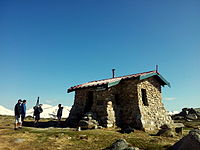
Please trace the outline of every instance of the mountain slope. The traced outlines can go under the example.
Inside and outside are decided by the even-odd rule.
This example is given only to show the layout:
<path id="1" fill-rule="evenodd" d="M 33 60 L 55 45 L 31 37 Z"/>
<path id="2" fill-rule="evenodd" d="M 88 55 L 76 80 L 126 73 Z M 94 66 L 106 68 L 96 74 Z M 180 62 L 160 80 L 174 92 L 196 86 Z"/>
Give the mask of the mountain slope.
<path id="1" fill-rule="evenodd" d="M 14 116 L 14 111 L 8 109 L 0 105 L 0 115 L 3 115 Z"/>
<path id="2" fill-rule="evenodd" d="M 43 104 L 42 107 L 43 108 L 43 112 L 40 114 L 41 118 L 56 118 L 58 107 L 59 106 L 52 106 L 47 104 Z M 14 116 L 14 111 L 8 109 L 0 105 L 0 115 L 3 115 Z M 63 109 L 62 118 L 67 118 L 69 114 L 71 107 L 67 106 L 63 106 Z M 33 116 L 33 111 L 34 111 L 32 107 L 30 110 L 29 108 L 26 112 L 26 116 Z"/>
<path id="3" fill-rule="evenodd" d="M 47 104 L 43 104 L 42 107 L 43 111 L 40 115 L 41 118 L 56 118 L 58 107 L 59 106 L 52 106 Z M 72 107 L 64 106 L 63 105 L 63 109 L 62 118 L 67 118 L 69 116 L 69 112 L 71 108 Z M 34 112 L 33 108 L 28 110 L 27 111 L 27 116 L 33 116 L 33 110 Z"/>

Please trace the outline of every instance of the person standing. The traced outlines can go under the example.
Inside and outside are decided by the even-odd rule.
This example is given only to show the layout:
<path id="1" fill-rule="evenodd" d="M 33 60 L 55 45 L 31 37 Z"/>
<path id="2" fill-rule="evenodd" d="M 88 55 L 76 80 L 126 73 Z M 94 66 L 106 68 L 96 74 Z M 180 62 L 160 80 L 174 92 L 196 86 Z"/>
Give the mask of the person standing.
<path id="1" fill-rule="evenodd" d="M 60 103 L 58 106 L 57 116 L 58 120 L 58 124 L 60 124 L 61 119 L 62 115 L 63 107 L 62 108 Z"/>
<path id="2" fill-rule="evenodd" d="M 34 116 L 35 120 L 34 125 L 37 126 L 38 126 L 38 123 L 40 119 L 40 113 L 44 112 L 43 111 L 42 106 L 42 104 L 38 104 L 40 105 L 37 105 L 33 107 L 34 111 Z"/>
<path id="3" fill-rule="evenodd" d="M 22 104 L 21 105 L 21 115 L 22 119 L 21 117 L 22 121 L 22 125 L 26 115 L 26 100 L 23 100 Z"/>
<path id="4" fill-rule="evenodd" d="M 22 127 L 21 118 L 21 105 L 22 101 L 23 100 L 19 99 L 17 104 L 16 104 L 14 109 L 15 115 L 15 120 L 14 129 L 17 130 L 21 128 Z"/>

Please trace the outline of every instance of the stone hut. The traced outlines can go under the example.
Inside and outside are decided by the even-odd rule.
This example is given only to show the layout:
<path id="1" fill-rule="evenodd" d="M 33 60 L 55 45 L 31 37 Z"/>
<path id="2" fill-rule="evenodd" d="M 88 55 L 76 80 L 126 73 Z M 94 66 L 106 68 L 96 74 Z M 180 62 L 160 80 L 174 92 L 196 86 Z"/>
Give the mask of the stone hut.
<path id="1" fill-rule="evenodd" d="M 156 71 L 148 71 L 150 72 L 145 72 L 107 79 L 94 81 L 74 86 L 68 89 L 68 93 L 69 92 L 75 91 L 75 99 L 67 121 L 68 126 L 73 127 L 77 127 L 78 123 L 84 115 L 85 113 L 90 112 L 94 113 L 99 124 L 104 127 L 117 127 L 129 126 L 137 129 L 146 130 L 152 130 L 157 129 L 164 124 L 172 124 L 173 122 L 171 118 L 167 113 L 162 102 L 161 87 L 162 86 L 166 85 L 170 87 L 170 83 Z"/>

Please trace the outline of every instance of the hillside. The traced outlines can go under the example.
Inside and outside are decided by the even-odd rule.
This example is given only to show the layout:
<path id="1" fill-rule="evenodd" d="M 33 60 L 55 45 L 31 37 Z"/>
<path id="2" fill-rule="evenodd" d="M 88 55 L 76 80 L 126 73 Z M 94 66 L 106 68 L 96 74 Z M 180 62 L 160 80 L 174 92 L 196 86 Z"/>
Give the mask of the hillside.
<path id="1" fill-rule="evenodd" d="M 0 116 L 0 149 L 11 150 L 23 150 L 27 149 L 32 150 L 51 150 L 55 149 L 64 150 L 99 150 L 105 148 L 115 141 L 120 138 L 124 138 L 132 145 L 140 148 L 141 150 L 144 149 L 154 150 L 159 149 L 166 149 L 172 145 L 181 138 L 181 136 L 169 137 L 164 137 L 152 135 L 152 133 L 146 133 L 142 131 L 136 131 L 129 134 L 121 134 L 118 129 L 104 129 L 88 130 L 76 131 L 75 129 L 65 128 L 50 127 L 46 128 L 38 128 L 27 126 L 22 129 L 17 131 L 13 130 L 13 117 L 9 116 Z M 49 122 L 56 121 L 53 119 L 43 119 L 39 121 L 44 124 Z M 184 130 L 184 134 L 188 134 L 189 129 Z M 25 120 L 33 124 L 33 120 L 29 120 Z"/>

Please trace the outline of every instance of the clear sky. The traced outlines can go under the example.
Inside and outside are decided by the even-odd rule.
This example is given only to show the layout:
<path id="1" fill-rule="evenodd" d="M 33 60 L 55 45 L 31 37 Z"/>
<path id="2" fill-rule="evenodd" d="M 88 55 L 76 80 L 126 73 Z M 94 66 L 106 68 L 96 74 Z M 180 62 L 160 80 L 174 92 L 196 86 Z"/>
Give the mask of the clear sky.
<path id="1" fill-rule="evenodd" d="M 171 88 L 165 87 L 162 89 L 163 93 L 163 102 L 168 110 L 179 110 L 184 107 L 200 107 L 200 18 L 200 0 L 58 0 L 0 0 L 0 104 L 8 108 L 12 109 L 19 98 L 28 100 L 28 108 L 31 108 L 36 102 L 37 96 L 40 96 L 41 103 L 56 105 L 60 103 L 64 105 L 71 106 L 73 103 L 74 92 L 68 94 L 66 91 L 69 87 L 90 81 L 108 78 L 111 78 L 111 68 L 116 68 L 116 76 L 120 76 L 153 70 L 155 69 L 155 65 L 159 64 L 159 71 L 171 84 Z"/>

